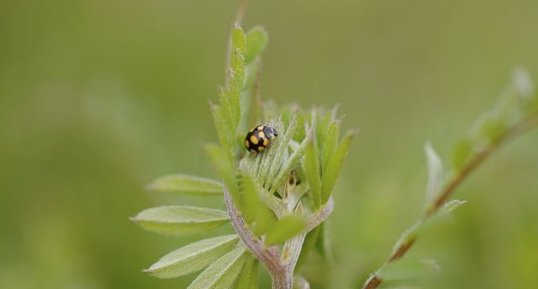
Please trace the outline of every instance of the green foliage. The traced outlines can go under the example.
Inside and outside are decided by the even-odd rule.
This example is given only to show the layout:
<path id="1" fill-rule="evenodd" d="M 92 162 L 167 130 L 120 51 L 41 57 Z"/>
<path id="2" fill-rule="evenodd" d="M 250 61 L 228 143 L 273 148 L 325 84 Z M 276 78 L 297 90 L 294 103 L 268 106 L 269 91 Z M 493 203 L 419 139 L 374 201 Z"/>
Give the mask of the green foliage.
<path id="1" fill-rule="evenodd" d="M 323 168 L 322 185 L 322 203 L 326 203 L 330 197 L 335 186 L 338 175 L 339 175 L 344 161 L 347 156 L 354 134 L 354 132 L 350 130 L 337 145 L 333 150 L 332 144 L 337 142 L 330 141 L 330 149 L 334 151 L 331 155 L 331 157 L 325 160 Z M 338 137 L 339 136 L 330 134 L 328 136 L 334 137 L 337 141 Z"/>
<path id="2" fill-rule="evenodd" d="M 235 289 L 258 289 L 258 266 L 259 262 L 254 256 L 250 255 L 245 263 L 244 267 L 242 269 L 240 274 L 237 278 L 236 282 L 233 287 Z"/>
<path id="3" fill-rule="evenodd" d="M 257 267 L 259 261 L 285 268 L 270 272 L 274 278 L 283 278 L 275 275 L 285 274 L 291 279 L 307 233 L 325 220 L 332 210 L 332 204 L 326 213 L 324 207 L 330 199 L 338 176 L 352 140 L 352 131 L 340 138 L 341 122 L 336 116 L 336 109 L 327 112 L 321 109 L 304 110 L 297 106 L 272 106 L 257 99 L 256 82 L 260 67 L 260 56 L 267 44 L 267 33 L 257 26 L 245 34 L 241 27 L 235 26 L 231 32 L 226 82 L 220 92 L 218 102 L 210 105 L 220 145 L 208 143 L 206 150 L 213 168 L 223 183 L 202 178 L 185 175 L 170 175 L 159 178 L 147 187 L 151 190 L 184 194 L 188 193 L 201 195 L 220 194 L 229 195 L 234 206 L 227 205 L 228 212 L 212 209 L 176 206 L 147 209 L 132 219 L 148 230 L 169 234 L 182 234 L 204 232 L 231 221 L 244 245 L 250 246 L 248 251 L 243 245 L 226 254 L 236 243 L 235 235 L 203 240 L 183 247 L 165 256 L 145 271 L 159 278 L 173 278 L 206 268 L 187 288 L 257 288 Z M 273 126 L 279 133 L 264 152 L 256 154 L 249 153 L 242 147 L 247 128 L 260 122 L 254 122 L 252 112 L 259 109 L 261 115 L 269 118 L 265 124 Z M 283 259 L 259 260 L 250 251 L 270 250 L 282 251 Z M 317 233 L 309 235 L 309 248 L 321 243 L 325 251 L 325 235 Z"/>
<path id="4" fill-rule="evenodd" d="M 444 181 L 444 171 L 443 164 L 441 158 L 437 154 L 429 142 L 425 146 L 425 151 L 427 160 L 428 168 L 428 182 L 426 194 L 426 203 L 428 204 L 435 199 L 437 193 L 439 192 Z"/>
<path id="5" fill-rule="evenodd" d="M 506 93 L 502 94 L 494 108 L 480 116 L 475 122 L 469 134 L 456 144 L 452 157 L 452 171 L 449 178 L 445 178 L 443 164 L 441 159 L 434 150 L 430 143 L 425 144 L 425 150 L 428 166 L 428 182 L 424 215 L 412 226 L 403 233 L 394 246 L 389 260 L 373 275 L 379 280 L 401 279 L 415 276 L 414 272 L 422 267 L 415 261 L 401 261 L 401 259 L 415 242 L 419 234 L 444 219 L 466 202 L 459 200 L 448 200 L 456 188 L 469 174 L 474 169 L 505 140 L 525 130 L 538 123 L 538 111 L 528 107 L 533 107 L 536 97 L 534 87 L 527 73 L 521 69 L 517 69 L 514 74 L 513 81 Z M 377 288 L 379 281 L 371 283 L 367 281 L 364 288 Z"/>
<path id="6" fill-rule="evenodd" d="M 452 167 L 457 171 L 461 170 L 465 164 L 469 161 L 473 154 L 473 145 L 471 140 L 467 138 L 464 138 L 457 143 L 454 148 L 452 158 Z"/>
<path id="7" fill-rule="evenodd" d="M 247 223 L 251 225 L 251 228 L 256 235 L 259 236 L 268 231 L 270 227 L 274 225 L 275 219 L 273 212 L 263 203 L 259 195 L 260 189 L 259 185 L 254 180 L 246 169 L 243 173 L 243 193 L 240 202 L 240 209 L 244 216 Z"/>
<path id="8" fill-rule="evenodd" d="M 320 164 L 318 147 L 316 139 L 311 138 L 306 146 L 304 164 L 305 176 L 310 185 L 312 201 L 314 209 L 318 209 L 321 205 L 321 198 L 322 194 L 321 187 L 321 168 Z"/>
<path id="9" fill-rule="evenodd" d="M 220 227 L 228 222 L 228 215 L 225 211 L 207 208 L 192 207 L 186 206 L 164 206 L 160 207 L 147 209 L 130 219 L 147 230 L 169 235 L 182 235 L 206 232 L 213 229 Z"/>
<path id="10" fill-rule="evenodd" d="M 202 240 L 182 247 L 164 256 L 160 260 L 144 271 L 156 277 L 163 278 L 173 278 L 185 275 L 204 269 L 233 248 L 238 241 L 238 237 L 235 235 L 229 235 Z"/>
<path id="11" fill-rule="evenodd" d="M 248 251 L 242 245 L 240 247 L 228 253 L 220 258 L 208 267 L 189 285 L 187 289 L 229 289 L 233 284 L 240 273 L 248 257 Z"/>
<path id="12" fill-rule="evenodd" d="M 226 186 L 226 187 L 236 200 L 239 199 L 239 188 L 234 171 L 233 164 L 230 159 L 226 154 L 224 149 L 214 144 L 209 144 L 205 147 L 207 152 L 215 170 Z"/>
<path id="13" fill-rule="evenodd" d="M 297 147 L 292 146 L 293 151 L 285 161 L 281 163 L 279 170 L 275 169 L 279 167 L 272 167 L 274 171 L 279 171 L 275 177 L 272 182 L 270 193 L 276 192 L 276 190 L 282 186 L 289 178 L 293 170 L 298 168 L 299 166 L 310 137 L 312 136 L 310 132 L 307 137 L 303 140 L 301 144 Z"/>
<path id="14" fill-rule="evenodd" d="M 452 155 L 453 175 L 457 175 L 478 155 L 493 148 L 505 138 L 521 129 L 526 129 L 528 124 L 538 117 L 538 111 L 536 108 L 537 99 L 533 84 L 527 72 L 523 68 L 519 68 L 514 71 L 512 81 L 507 90 L 501 95 L 493 109 L 489 110 L 477 118 L 467 136 L 457 142 Z"/>
<path id="15" fill-rule="evenodd" d="M 221 195 L 223 191 L 223 187 L 221 183 L 213 180 L 187 175 L 178 174 L 176 175 L 168 175 L 160 177 L 148 186 L 148 190 L 154 191 L 175 193 L 182 194 L 195 194 L 210 195 L 212 194 Z"/>
<path id="16" fill-rule="evenodd" d="M 241 118 L 240 94 L 244 86 L 245 74 L 245 62 L 244 57 L 246 46 L 246 36 L 242 28 L 233 26 L 230 39 L 230 53 L 228 57 L 229 65 L 227 72 L 226 84 L 221 90 L 218 105 L 211 105 L 211 109 L 213 114 L 214 122 L 220 142 L 224 149 L 227 156 L 231 159 L 235 158 L 239 151 L 241 143 L 239 142 L 237 129 Z"/>
<path id="17" fill-rule="evenodd" d="M 245 56 L 245 61 L 248 65 L 255 60 L 263 51 L 267 45 L 268 41 L 268 35 L 264 28 L 257 26 L 259 27 L 255 27 L 248 31 L 247 36 L 247 46 Z"/>
<path id="18" fill-rule="evenodd" d="M 278 220 L 267 233 L 265 243 L 269 246 L 283 242 L 298 234 L 304 230 L 306 226 L 305 220 L 301 217 L 296 215 L 287 215 Z"/>
<path id="19" fill-rule="evenodd" d="M 432 273 L 438 272 L 440 269 L 439 265 L 433 260 L 402 260 L 402 261 L 391 263 L 384 266 L 377 273 L 377 275 L 386 281 L 395 281 L 410 280 L 419 278 Z"/>

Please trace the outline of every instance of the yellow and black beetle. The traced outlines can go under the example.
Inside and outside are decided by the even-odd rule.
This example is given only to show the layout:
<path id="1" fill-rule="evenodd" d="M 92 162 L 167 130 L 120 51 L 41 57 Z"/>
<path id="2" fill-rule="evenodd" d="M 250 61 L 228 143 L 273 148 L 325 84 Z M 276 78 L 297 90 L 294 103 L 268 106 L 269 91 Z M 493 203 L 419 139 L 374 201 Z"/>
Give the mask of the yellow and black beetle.
<path id="1" fill-rule="evenodd" d="M 277 130 L 272 127 L 264 125 L 258 125 L 249 131 L 246 136 L 245 141 L 245 146 L 247 150 L 253 153 L 257 153 L 261 152 L 268 147 L 270 143 L 274 138 L 278 136 Z"/>

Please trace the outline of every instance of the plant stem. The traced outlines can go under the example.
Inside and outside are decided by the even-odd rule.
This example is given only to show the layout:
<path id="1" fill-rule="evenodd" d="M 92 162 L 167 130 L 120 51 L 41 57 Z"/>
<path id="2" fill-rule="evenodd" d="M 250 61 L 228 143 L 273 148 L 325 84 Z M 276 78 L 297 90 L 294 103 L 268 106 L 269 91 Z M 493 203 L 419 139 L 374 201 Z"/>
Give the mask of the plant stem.
<path id="1" fill-rule="evenodd" d="M 290 275 L 288 272 L 283 272 L 280 274 L 272 274 L 272 288 L 275 289 L 291 289 L 293 285 L 293 271 Z"/>
<path id="2" fill-rule="evenodd" d="M 518 135 L 538 125 L 538 117 L 532 116 L 518 122 L 508 129 L 488 146 L 478 153 L 470 160 L 466 164 L 455 177 L 448 182 L 433 201 L 431 206 L 425 212 L 423 216 L 419 219 L 418 224 L 423 223 L 435 214 L 446 202 L 454 192 L 469 175 L 495 151 L 504 143 Z M 402 258 L 412 247 L 415 243 L 417 238 L 415 235 L 405 242 L 401 244 L 396 248 L 383 265 L 394 262 Z M 366 281 L 363 285 L 362 289 L 373 289 L 378 287 L 384 280 L 374 272 Z"/>
<path id="3" fill-rule="evenodd" d="M 253 255 L 265 266 L 272 276 L 273 289 L 292 289 L 293 283 L 294 271 L 307 233 L 312 230 L 328 218 L 334 209 L 334 201 L 332 197 L 322 209 L 313 213 L 307 221 L 307 225 L 304 231 L 287 242 L 284 246 L 284 257 L 281 258 L 279 247 L 277 246 L 266 247 L 262 241 L 255 237 L 251 231 L 247 227 L 244 218 L 239 214 L 237 209 L 228 190 L 224 188 L 224 198 L 225 202 L 232 226 L 242 241 Z"/>
<path id="4" fill-rule="evenodd" d="M 265 248 L 264 244 L 254 236 L 250 230 L 246 226 L 246 224 L 243 218 L 238 212 L 234 204 L 230 194 L 226 188 L 224 191 L 224 197 L 232 226 L 243 242 L 256 258 L 265 265 L 270 272 L 278 272 L 282 271 L 282 267 L 278 261 L 278 248 L 275 247 Z"/>
<path id="5" fill-rule="evenodd" d="M 235 24 L 237 25 L 241 25 L 242 21 L 243 20 L 246 8 L 248 5 L 249 0 L 240 0 L 240 1 L 237 12 L 236 13 Z"/>

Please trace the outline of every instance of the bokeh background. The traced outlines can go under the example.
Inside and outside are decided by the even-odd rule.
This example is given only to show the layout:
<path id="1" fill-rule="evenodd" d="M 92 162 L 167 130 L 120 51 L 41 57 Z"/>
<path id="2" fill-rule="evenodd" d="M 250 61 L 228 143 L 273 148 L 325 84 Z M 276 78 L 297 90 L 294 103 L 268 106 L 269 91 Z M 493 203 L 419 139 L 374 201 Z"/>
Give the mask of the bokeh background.
<path id="1" fill-rule="evenodd" d="M 4 0 L 0 2 L 0 289 L 184 288 L 193 277 L 165 281 L 149 277 L 140 271 L 164 254 L 198 237 L 172 238 L 147 233 L 127 219 L 146 207 L 174 203 L 203 203 L 222 207 L 221 199 L 196 200 L 176 198 L 144 192 L 144 185 L 159 175 L 178 172 L 214 177 L 201 146 L 206 142 L 216 140 L 207 103 L 217 95 L 217 86 L 222 83 L 228 32 L 238 4 L 234 1 L 132 1 L 112 0 L 72 1 Z M 522 64 L 538 79 L 538 2 L 534 0 L 492 1 L 390 1 L 252 0 L 245 19 L 245 26 L 264 25 L 272 38 L 264 56 L 263 95 L 280 103 L 295 102 L 305 106 L 340 104 L 347 128 L 361 128 L 337 188 L 335 212 L 330 221 L 335 264 L 332 269 L 314 257 L 312 265 L 304 268 L 314 288 L 358 288 L 370 272 L 384 260 L 398 236 L 420 213 L 426 181 L 426 170 L 422 144 L 430 139 L 442 156 L 448 156 L 455 141 L 466 132 L 475 116 L 491 107 L 508 82 L 513 68 Z M 473 175 L 455 195 L 470 201 L 449 220 L 423 235 L 409 257 L 438 260 L 443 272 L 434 276 L 429 288 L 538 288 L 538 131 L 533 131 L 505 147 Z"/>

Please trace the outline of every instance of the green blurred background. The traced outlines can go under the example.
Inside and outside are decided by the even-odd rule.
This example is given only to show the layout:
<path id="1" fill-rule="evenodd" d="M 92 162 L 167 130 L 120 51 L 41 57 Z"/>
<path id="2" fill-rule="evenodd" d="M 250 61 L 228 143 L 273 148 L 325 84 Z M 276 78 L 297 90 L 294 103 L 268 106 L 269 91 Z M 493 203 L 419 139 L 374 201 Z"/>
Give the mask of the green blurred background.
<path id="1" fill-rule="evenodd" d="M 223 76 L 228 32 L 238 3 L 234 1 L 101 1 L 30 1 L 4 0 L 0 2 L 0 289 L 51 288 L 183 288 L 193 277 L 161 281 L 139 272 L 165 253 L 198 237 L 168 238 L 143 231 L 127 219 L 146 207 L 174 203 L 202 203 L 222 207 L 222 199 L 180 199 L 144 192 L 144 185 L 161 174 L 182 172 L 214 177 L 203 152 L 202 143 L 215 140 L 207 102 L 215 97 Z M 314 288 L 357 289 L 370 272 L 384 260 L 398 236 L 419 215 L 427 180 L 423 148 L 424 141 L 431 140 L 442 156 L 448 155 L 456 139 L 464 134 L 475 116 L 491 107 L 509 80 L 512 69 L 521 63 L 538 79 L 538 0 L 493 1 L 390 1 L 252 0 L 245 19 L 245 27 L 261 24 L 268 30 L 271 40 L 264 57 L 262 96 L 281 102 L 296 102 L 306 106 L 340 104 L 347 128 L 361 128 L 336 191 L 336 210 L 330 221 L 336 264 L 332 270 L 314 256 L 312 265 L 304 269 Z M 428 288 L 538 288 L 538 132 L 534 131 L 505 147 L 460 188 L 456 196 L 470 201 L 447 222 L 425 233 L 408 257 L 436 259 L 443 269 L 431 281 Z"/>

